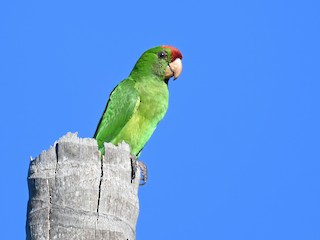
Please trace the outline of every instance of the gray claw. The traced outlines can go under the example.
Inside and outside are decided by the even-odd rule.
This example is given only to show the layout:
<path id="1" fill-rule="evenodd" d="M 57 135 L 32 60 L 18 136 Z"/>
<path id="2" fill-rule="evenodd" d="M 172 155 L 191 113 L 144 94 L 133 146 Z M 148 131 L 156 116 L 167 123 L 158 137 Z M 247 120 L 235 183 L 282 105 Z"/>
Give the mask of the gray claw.
<path id="1" fill-rule="evenodd" d="M 141 177 L 142 175 L 141 181 L 139 185 L 141 186 L 146 184 L 148 178 L 148 174 L 147 167 L 142 161 L 137 161 L 137 165 L 141 171 Z"/>

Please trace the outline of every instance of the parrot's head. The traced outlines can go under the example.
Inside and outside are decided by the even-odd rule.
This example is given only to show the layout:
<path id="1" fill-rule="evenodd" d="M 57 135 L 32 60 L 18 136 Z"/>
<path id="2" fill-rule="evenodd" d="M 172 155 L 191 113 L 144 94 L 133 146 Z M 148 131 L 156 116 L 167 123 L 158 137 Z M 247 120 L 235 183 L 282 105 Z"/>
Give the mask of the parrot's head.
<path id="1" fill-rule="evenodd" d="M 137 71 L 141 74 L 152 74 L 157 76 L 161 79 L 167 83 L 170 78 L 173 77 L 176 79 L 178 78 L 182 71 L 182 55 L 180 51 L 176 48 L 171 46 L 163 45 L 156 47 L 152 48 L 143 53 L 137 62 L 133 70 L 133 71 Z"/>

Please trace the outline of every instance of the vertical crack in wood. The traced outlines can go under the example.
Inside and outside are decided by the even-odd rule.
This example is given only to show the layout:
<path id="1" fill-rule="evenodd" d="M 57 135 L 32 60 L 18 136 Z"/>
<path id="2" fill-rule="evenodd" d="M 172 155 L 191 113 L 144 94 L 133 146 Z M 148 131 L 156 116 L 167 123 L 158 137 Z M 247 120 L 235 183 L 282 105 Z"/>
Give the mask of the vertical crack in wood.
<path id="1" fill-rule="evenodd" d="M 102 156 L 101 161 L 101 172 L 99 184 L 98 196 L 97 205 L 97 211 L 96 209 L 97 215 L 97 219 L 98 221 L 99 211 L 100 200 L 101 194 L 101 188 L 103 177 L 103 164 L 104 156 Z"/>
<path id="2" fill-rule="evenodd" d="M 97 216 L 95 228 L 95 240 L 97 237 L 97 228 L 99 217 L 99 210 L 101 194 L 101 187 L 103 179 L 103 173 L 104 175 L 103 168 L 103 163 L 104 157 L 103 155 L 100 159 L 101 165 L 101 171 L 99 184 L 98 191 L 97 208 L 96 210 Z"/>
<path id="3" fill-rule="evenodd" d="M 51 185 L 49 181 L 49 179 L 47 179 L 49 194 L 49 205 L 48 222 L 48 239 L 52 239 L 50 238 L 51 230 L 51 223 L 52 205 L 52 190 L 53 190 Z M 59 149 L 58 143 L 56 143 L 55 148 L 56 159 L 54 175 L 54 186 L 56 183 L 56 176 L 58 165 L 59 158 L 58 157 L 58 153 Z"/>

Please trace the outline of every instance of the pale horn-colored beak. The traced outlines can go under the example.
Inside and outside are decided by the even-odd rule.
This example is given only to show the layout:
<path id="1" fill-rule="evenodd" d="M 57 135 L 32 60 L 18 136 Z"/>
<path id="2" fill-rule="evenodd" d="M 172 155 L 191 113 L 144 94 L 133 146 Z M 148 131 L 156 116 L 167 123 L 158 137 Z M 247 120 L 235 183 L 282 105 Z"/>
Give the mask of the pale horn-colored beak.
<path id="1" fill-rule="evenodd" d="M 165 78 L 168 79 L 171 77 L 174 77 L 174 80 L 178 78 L 180 75 L 182 71 L 182 62 L 180 58 L 176 58 L 173 62 L 169 63 L 169 64 L 166 68 L 165 74 Z"/>

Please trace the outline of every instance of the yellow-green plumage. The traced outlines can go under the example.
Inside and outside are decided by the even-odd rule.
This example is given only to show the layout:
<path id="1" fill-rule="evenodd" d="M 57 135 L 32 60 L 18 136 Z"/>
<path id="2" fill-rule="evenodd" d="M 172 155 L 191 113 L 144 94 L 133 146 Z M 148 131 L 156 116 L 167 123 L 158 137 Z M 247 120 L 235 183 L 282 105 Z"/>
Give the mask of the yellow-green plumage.
<path id="1" fill-rule="evenodd" d="M 168 100 L 169 96 L 168 87 L 168 79 L 165 79 L 165 69 L 172 59 L 172 48 L 158 47 L 149 50 L 144 53 L 137 62 L 129 77 L 121 82 L 113 91 L 110 95 L 107 105 L 98 125 L 94 136 L 98 143 L 99 149 L 104 155 L 104 142 L 110 142 L 117 145 L 120 142 L 124 141 L 130 145 L 131 149 L 131 153 L 137 156 L 151 136 L 160 120 L 164 117 L 168 107 Z M 159 53 L 165 51 L 167 55 L 167 58 L 159 58 Z"/>

